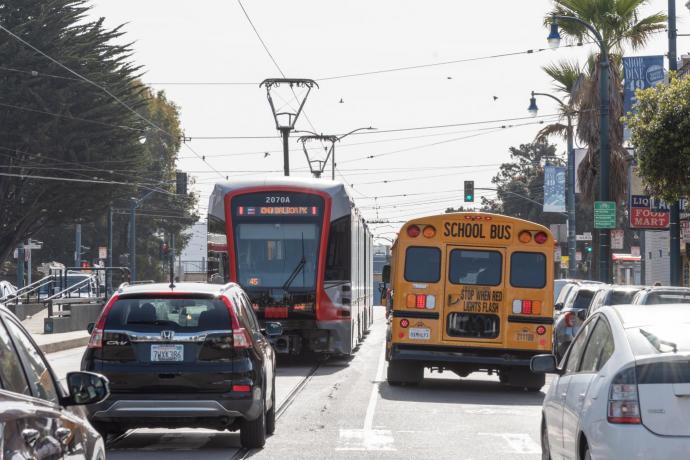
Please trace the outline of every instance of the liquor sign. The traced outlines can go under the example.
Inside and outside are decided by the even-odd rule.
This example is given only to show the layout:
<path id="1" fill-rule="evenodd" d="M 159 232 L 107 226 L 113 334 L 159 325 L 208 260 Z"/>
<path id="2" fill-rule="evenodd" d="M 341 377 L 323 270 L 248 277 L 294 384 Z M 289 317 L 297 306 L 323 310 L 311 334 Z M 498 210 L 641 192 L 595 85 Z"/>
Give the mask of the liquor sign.
<path id="1" fill-rule="evenodd" d="M 546 165 L 544 169 L 544 195 L 543 212 L 564 212 L 566 208 L 565 205 L 565 197 L 566 171 L 564 167 Z"/>
<path id="2" fill-rule="evenodd" d="M 636 165 L 631 165 L 629 172 L 629 222 L 630 228 L 641 229 L 667 229 L 670 221 L 670 213 L 663 209 L 664 206 L 656 200 L 647 195 L 642 181 L 638 173 L 638 169 Z M 653 207 L 658 208 L 655 211 Z"/>

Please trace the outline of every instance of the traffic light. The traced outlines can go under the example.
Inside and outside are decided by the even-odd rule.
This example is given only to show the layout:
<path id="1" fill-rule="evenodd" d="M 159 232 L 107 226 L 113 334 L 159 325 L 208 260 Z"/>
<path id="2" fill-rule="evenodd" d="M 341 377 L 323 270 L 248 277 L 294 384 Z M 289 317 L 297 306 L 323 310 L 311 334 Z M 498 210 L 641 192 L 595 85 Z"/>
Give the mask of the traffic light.
<path id="1" fill-rule="evenodd" d="M 474 202 L 474 181 L 464 181 L 464 202 Z"/>
<path id="2" fill-rule="evenodd" d="M 187 177 L 187 173 L 178 171 L 176 173 L 176 194 L 181 195 L 187 195 L 187 185 L 188 181 Z"/>

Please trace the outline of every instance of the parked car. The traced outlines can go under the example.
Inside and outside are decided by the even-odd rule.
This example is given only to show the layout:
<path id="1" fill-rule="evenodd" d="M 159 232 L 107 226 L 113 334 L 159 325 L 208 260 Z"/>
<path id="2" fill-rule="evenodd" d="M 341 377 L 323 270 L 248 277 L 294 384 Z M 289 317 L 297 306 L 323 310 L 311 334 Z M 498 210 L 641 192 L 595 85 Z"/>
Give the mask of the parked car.
<path id="1" fill-rule="evenodd" d="M 78 406 L 102 401 L 108 394 L 108 381 L 103 377 L 89 372 L 74 372 L 67 374 L 68 394 L 63 390 L 46 359 L 29 334 L 14 315 L 4 307 L 0 306 L 0 401 L 0 445 L 3 459 L 78 459 L 105 460 L 105 447 L 101 437 L 88 421 L 84 410 Z"/>
<path id="2" fill-rule="evenodd" d="M 579 284 L 580 280 L 561 278 L 563 279 L 558 279 L 554 280 L 554 288 L 553 292 L 554 296 L 554 305 L 557 303 L 561 290 L 568 285 L 572 285 Z"/>
<path id="3" fill-rule="evenodd" d="M 267 435 L 272 434 L 275 428 L 275 353 L 266 335 L 282 335 L 280 323 L 266 323 L 266 330 L 261 329 L 246 293 L 235 283 L 223 285 L 195 283 L 180 283 L 172 287 L 165 283 L 121 287 L 107 303 L 95 325 L 90 325 L 91 338 L 82 360 L 82 369 L 103 373 L 111 380 L 111 395 L 104 401 L 89 407 L 91 421 L 104 436 L 120 434 L 128 429 L 142 427 L 192 427 L 239 431 L 242 445 L 249 448 L 263 447 Z"/>
<path id="4" fill-rule="evenodd" d="M 640 290 L 634 297 L 631 303 L 648 305 L 659 304 L 682 303 L 690 303 L 690 288 L 680 287 L 658 286 L 651 286 Z"/>
<path id="5" fill-rule="evenodd" d="M 579 327 L 586 318 L 587 311 L 596 293 L 606 285 L 600 284 L 581 284 L 574 287 L 569 294 L 564 305 L 559 304 L 555 308 L 560 308 L 560 313 L 554 322 L 553 335 L 553 352 L 558 358 L 562 357 L 578 331 Z"/>
<path id="6" fill-rule="evenodd" d="M 560 315 L 560 312 L 567 301 L 568 297 L 575 287 L 581 284 L 579 281 L 569 281 L 562 286 L 559 292 L 559 294 L 554 303 L 554 316 L 556 317 Z"/>
<path id="7" fill-rule="evenodd" d="M 532 357 L 531 366 L 533 372 L 547 372 L 556 374 L 543 401 L 541 429 L 542 458 L 613 459 L 673 459 L 688 458 L 690 447 L 690 375 L 687 368 L 690 357 L 690 317 L 687 305 L 674 304 L 655 306 L 653 315 L 648 307 L 637 305 L 624 305 L 601 308 L 586 321 L 559 367 L 553 354 Z"/>
<path id="8" fill-rule="evenodd" d="M 603 306 L 609 306 L 625 304 L 630 304 L 635 294 L 645 288 L 642 286 L 620 285 L 607 285 L 599 290 L 593 299 L 588 309 L 587 316 L 591 315 Z"/>

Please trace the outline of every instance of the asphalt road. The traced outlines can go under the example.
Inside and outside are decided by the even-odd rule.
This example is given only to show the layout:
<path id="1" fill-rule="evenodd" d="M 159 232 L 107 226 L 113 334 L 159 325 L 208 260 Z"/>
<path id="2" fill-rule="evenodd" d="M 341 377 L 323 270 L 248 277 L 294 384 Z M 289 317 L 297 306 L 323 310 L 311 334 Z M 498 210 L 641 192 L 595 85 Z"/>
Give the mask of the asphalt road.
<path id="1" fill-rule="evenodd" d="M 382 308 L 377 307 L 376 321 L 372 330 L 352 360 L 331 360 L 323 363 L 284 410 L 278 421 L 276 432 L 268 441 L 263 450 L 246 453 L 240 458 L 273 459 L 375 458 L 494 459 L 540 459 L 539 424 L 543 393 L 530 393 L 503 388 L 496 377 L 478 373 L 462 379 L 451 373 L 431 374 L 427 371 L 424 383 L 419 387 L 390 387 L 385 381 L 385 361 L 383 357 L 385 326 Z M 184 429 L 175 430 L 140 429 L 131 431 L 109 448 L 108 459 L 187 459 L 192 455 L 198 460 L 232 459 L 240 450 L 239 433 Z M 315 363 L 309 360 L 280 361 L 276 383 L 277 401 L 280 406 L 293 389 L 302 382 Z M 75 349 L 49 355 L 49 359 L 61 379 L 67 371 L 78 369 L 83 349 Z"/>

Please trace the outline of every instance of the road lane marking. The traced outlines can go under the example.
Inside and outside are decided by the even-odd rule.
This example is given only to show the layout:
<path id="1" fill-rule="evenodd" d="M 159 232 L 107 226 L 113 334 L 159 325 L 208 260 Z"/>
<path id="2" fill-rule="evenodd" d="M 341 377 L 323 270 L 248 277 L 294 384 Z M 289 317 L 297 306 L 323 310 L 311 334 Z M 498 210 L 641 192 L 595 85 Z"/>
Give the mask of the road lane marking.
<path id="1" fill-rule="evenodd" d="M 340 429 L 337 451 L 394 451 L 397 449 L 393 446 L 394 440 L 391 430 L 373 429 L 373 422 L 379 395 L 379 386 L 384 381 L 383 374 L 385 359 L 386 344 L 384 340 L 377 364 L 377 369 L 370 396 L 364 420 L 363 429 Z"/>
<path id="2" fill-rule="evenodd" d="M 481 436 L 493 436 L 502 438 L 508 445 L 510 449 L 510 453 L 529 454 L 537 454 L 541 453 L 541 447 L 533 440 L 531 436 L 525 433 L 477 433 Z"/>

